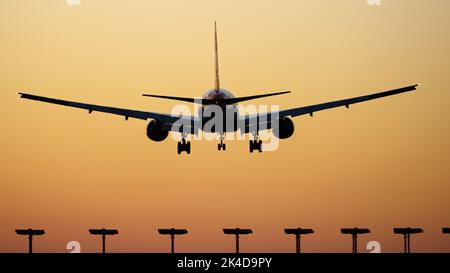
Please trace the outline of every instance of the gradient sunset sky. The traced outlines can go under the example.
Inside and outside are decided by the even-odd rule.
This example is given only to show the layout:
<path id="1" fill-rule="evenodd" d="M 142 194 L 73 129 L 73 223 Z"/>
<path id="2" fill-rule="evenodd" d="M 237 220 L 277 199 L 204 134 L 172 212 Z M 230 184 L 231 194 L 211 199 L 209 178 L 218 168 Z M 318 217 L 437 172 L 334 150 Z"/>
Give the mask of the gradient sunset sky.
<path id="1" fill-rule="evenodd" d="M 69 6 L 65 0 L 1 0 L 0 8 L 0 252 L 25 252 L 28 242 L 14 233 L 15 228 L 45 228 L 47 234 L 35 239 L 35 252 L 68 252 L 65 248 L 68 241 L 80 241 L 83 252 L 99 252 L 101 239 L 89 235 L 88 228 L 119 228 L 120 235 L 108 239 L 107 248 L 109 252 L 166 252 L 170 250 L 169 237 L 158 235 L 157 228 L 187 228 L 190 234 L 176 239 L 176 252 L 234 252 L 233 238 L 223 234 L 222 228 L 253 228 L 254 234 L 241 239 L 241 252 L 295 252 L 294 238 L 283 234 L 284 227 L 314 228 L 315 234 L 304 238 L 301 249 L 307 252 L 351 252 L 351 238 L 340 234 L 340 227 L 369 227 L 373 232 L 359 238 L 360 252 L 365 252 L 366 243 L 373 240 L 380 241 L 383 252 L 403 252 L 402 238 L 391 231 L 396 226 L 420 226 L 426 233 L 412 237 L 413 252 L 450 252 L 450 237 L 442 234 L 441 227 L 450 225 L 450 74 L 450 0 L 383 0 L 381 6 L 372 7 L 364 0 L 328 0 L 164 1 L 82 0 L 81 6 Z M 99 113 L 88 115 L 86 111 L 19 99 L 17 92 L 21 91 L 57 98 L 135 109 L 169 113 L 176 102 L 141 97 L 142 92 L 188 97 L 199 96 L 214 85 L 213 21 L 218 21 L 221 86 L 240 96 L 292 89 L 292 94 L 253 101 L 259 104 L 278 104 L 283 109 L 356 96 L 418 83 L 423 84 L 417 91 L 370 102 L 295 118 L 296 131 L 292 137 L 283 141 L 276 152 L 249 154 L 247 141 L 227 141 L 227 152 L 217 152 L 217 141 L 193 141 L 191 155 L 176 154 L 176 142 L 170 138 L 161 143 L 151 142 L 145 135 L 147 122 Z"/>

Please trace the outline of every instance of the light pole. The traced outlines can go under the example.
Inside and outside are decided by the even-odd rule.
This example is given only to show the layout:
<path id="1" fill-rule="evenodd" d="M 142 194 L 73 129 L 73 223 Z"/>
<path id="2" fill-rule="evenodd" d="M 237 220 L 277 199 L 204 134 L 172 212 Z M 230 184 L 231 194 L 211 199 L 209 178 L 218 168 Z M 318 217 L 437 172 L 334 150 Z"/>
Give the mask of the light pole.
<path id="1" fill-rule="evenodd" d="M 239 253 L 239 239 L 240 235 L 244 235 L 253 233 L 251 229 L 244 229 L 236 228 L 234 229 L 223 229 L 223 231 L 226 235 L 227 234 L 235 235 L 236 241 L 236 253 Z"/>
<path id="2" fill-rule="evenodd" d="M 115 235 L 119 233 L 117 229 L 107 229 L 104 228 L 100 229 L 89 229 L 90 234 L 95 235 L 101 235 L 102 237 L 102 253 L 106 253 L 106 236 L 109 235 Z"/>
<path id="3" fill-rule="evenodd" d="M 296 253 L 301 253 L 300 246 L 300 241 L 301 235 L 311 234 L 315 232 L 311 229 L 293 228 L 286 228 L 284 230 L 286 234 L 294 234 L 296 238 Z"/>
<path id="4" fill-rule="evenodd" d="M 370 230 L 366 228 L 358 228 L 354 227 L 356 228 L 342 228 L 341 231 L 342 234 L 348 234 L 352 235 L 352 253 L 357 253 L 357 238 L 359 234 L 365 234 L 370 233 Z"/>
<path id="5" fill-rule="evenodd" d="M 171 228 L 169 229 L 158 229 L 158 232 L 163 235 L 170 235 L 171 237 L 171 253 L 174 253 L 174 243 L 175 235 L 183 235 L 188 233 L 189 232 L 185 229 L 179 229 Z"/>
<path id="6" fill-rule="evenodd" d="M 28 229 L 17 229 L 15 230 L 16 234 L 21 235 L 27 235 L 29 240 L 29 253 L 33 253 L 32 246 L 33 235 L 34 236 L 38 235 L 37 236 L 45 234 L 45 231 L 43 230 L 35 230 L 30 228 Z"/>
<path id="7" fill-rule="evenodd" d="M 404 253 L 410 253 L 410 238 L 411 234 L 423 233 L 423 230 L 420 228 L 412 228 L 409 227 L 405 228 L 394 228 L 394 234 L 399 234 L 403 235 L 404 239 Z"/>

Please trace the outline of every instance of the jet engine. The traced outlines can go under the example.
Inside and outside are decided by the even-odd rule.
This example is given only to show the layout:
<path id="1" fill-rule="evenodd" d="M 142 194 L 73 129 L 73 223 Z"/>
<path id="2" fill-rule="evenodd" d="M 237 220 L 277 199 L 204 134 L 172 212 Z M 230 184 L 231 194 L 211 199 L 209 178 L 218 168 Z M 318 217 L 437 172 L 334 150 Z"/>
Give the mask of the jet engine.
<path id="1" fill-rule="evenodd" d="M 163 130 L 162 127 L 162 122 L 159 120 L 153 120 L 149 122 L 146 133 L 149 139 L 150 139 L 157 142 L 165 140 L 167 137 L 169 132 L 167 130 Z"/>
<path id="2" fill-rule="evenodd" d="M 293 121 L 289 118 L 287 117 L 282 117 L 284 118 L 280 118 L 279 121 L 278 126 L 274 126 L 272 130 L 272 131 L 274 135 L 275 136 L 280 139 L 284 139 L 288 138 L 292 136 L 294 132 L 294 125 Z"/>

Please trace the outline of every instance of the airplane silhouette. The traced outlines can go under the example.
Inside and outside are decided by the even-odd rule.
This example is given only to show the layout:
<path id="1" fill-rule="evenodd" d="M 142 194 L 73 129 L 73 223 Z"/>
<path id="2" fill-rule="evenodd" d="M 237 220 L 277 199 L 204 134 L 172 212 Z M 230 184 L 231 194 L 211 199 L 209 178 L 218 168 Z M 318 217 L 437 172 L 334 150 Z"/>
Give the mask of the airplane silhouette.
<path id="1" fill-rule="evenodd" d="M 291 91 L 286 91 L 239 97 L 234 97 L 231 92 L 220 87 L 219 72 L 217 29 L 215 22 L 214 40 L 215 44 L 215 87 L 208 91 L 199 99 L 194 98 L 149 94 L 143 94 L 143 96 L 200 104 L 198 116 L 168 114 L 97 105 L 40 96 L 27 93 L 19 92 L 21 98 L 72 107 L 84 109 L 91 113 L 95 111 L 124 116 L 126 120 L 133 118 L 151 121 L 147 124 L 147 136 L 150 140 L 159 142 L 165 140 L 170 132 L 181 133 L 181 141 L 178 142 L 177 149 L 178 155 L 182 152 L 190 153 L 191 149 L 190 141 L 185 141 L 188 134 L 198 135 L 199 130 L 208 133 L 217 133 L 220 137 L 220 142 L 217 150 L 225 150 L 224 135 L 228 132 L 235 132 L 239 131 L 243 134 L 252 134 L 252 138 L 249 142 L 249 152 L 257 151 L 262 152 L 262 142 L 259 138 L 259 131 L 272 129 L 273 135 L 280 139 L 286 139 L 292 136 L 294 132 L 294 123 L 291 118 L 307 114 L 312 117 L 315 112 L 343 106 L 347 108 L 352 104 L 363 102 L 415 90 L 419 84 L 347 99 L 337 100 L 319 104 L 263 113 L 239 115 L 237 105 L 240 102 L 289 93 Z M 213 125 L 205 127 L 211 120 Z"/>

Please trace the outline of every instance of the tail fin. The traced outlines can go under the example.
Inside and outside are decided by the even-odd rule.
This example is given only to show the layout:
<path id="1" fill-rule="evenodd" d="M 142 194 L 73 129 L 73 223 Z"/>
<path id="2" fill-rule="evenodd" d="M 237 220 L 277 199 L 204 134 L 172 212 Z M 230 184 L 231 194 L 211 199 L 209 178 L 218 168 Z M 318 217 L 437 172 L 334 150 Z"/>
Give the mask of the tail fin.
<path id="1" fill-rule="evenodd" d="M 159 98 L 174 100 L 189 102 L 194 103 L 200 103 L 204 105 L 213 104 L 217 104 L 218 101 L 202 98 L 204 99 L 198 100 L 193 98 L 181 97 L 167 96 L 163 95 L 147 94 L 142 94 L 143 96 Z M 221 103 L 226 105 L 230 104 L 234 104 L 240 102 L 250 100 L 271 96 L 279 95 L 283 94 L 290 93 L 290 91 L 284 91 L 282 92 L 272 93 L 256 95 L 243 97 L 239 97 L 219 100 Z M 214 30 L 215 52 L 215 90 L 219 90 L 220 88 L 219 74 L 218 51 L 217 28 L 216 22 L 214 22 Z"/>
<path id="2" fill-rule="evenodd" d="M 219 72 L 218 53 L 218 49 L 217 32 L 217 25 L 215 21 L 214 23 L 214 27 L 215 33 L 214 31 L 215 45 L 215 90 L 219 90 L 220 89 Z"/>

